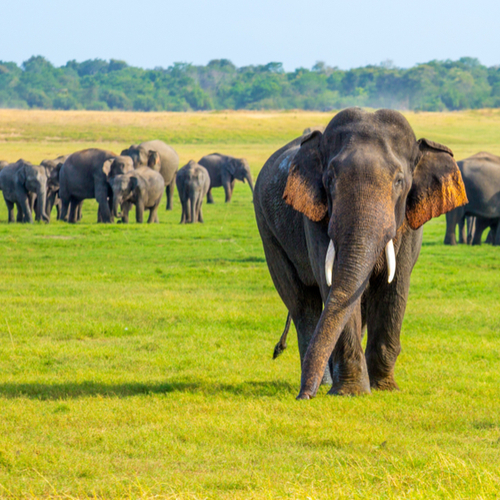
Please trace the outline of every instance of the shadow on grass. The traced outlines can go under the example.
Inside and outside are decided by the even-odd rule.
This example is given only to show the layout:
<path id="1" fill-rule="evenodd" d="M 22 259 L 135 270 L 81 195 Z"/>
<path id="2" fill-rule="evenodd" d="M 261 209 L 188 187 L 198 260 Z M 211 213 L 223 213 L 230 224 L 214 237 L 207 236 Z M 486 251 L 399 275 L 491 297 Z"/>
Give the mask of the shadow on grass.
<path id="1" fill-rule="evenodd" d="M 80 383 L 24 383 L 20 384 L 10 383 L 0 384 L 0 397 L 9 399 L 24 398 L 43 400 L 66 400 L 97 396 L 113 398 L 122 398 L 140 395 L 179 393 L 189 393 L 213 396 L 225 394 L 248 398 L 287 396 L 295 393 L 298 389 L 295 385 L 282 381 L 259 382 L 251 381 L 238 384 L 223 384 L 206 381 L 187 382 L 183 381 L 157 382 L 137 382 L 110 384 L 89 381 Z"/>

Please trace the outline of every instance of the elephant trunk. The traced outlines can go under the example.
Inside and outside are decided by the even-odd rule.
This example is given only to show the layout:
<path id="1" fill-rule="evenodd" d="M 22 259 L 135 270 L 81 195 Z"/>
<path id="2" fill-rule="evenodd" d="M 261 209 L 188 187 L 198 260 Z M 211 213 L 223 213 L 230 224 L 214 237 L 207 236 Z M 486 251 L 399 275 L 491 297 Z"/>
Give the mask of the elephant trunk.
<path id="1" fill-rule="evenodd" d="M 37 190 L 36 213 L 37 219 L 45 222 L 49 222 L 49 219 L 46 213 L 46 199 L 47 201 L 46 192 L 46 186 L 42 185 L 40 189 Z"/>
<path id="2" fill-rule="evenodd" d="M 396 235 L 394 217 L 386 217 L 377 210 L 370 210 L 371 214 L 367 214 L 367 207 L 364 214 L 351 205 L 349 207 L 351 214 L 333 214 L 329 226 L 329 234 L 332 239 L 325 256 L 325 275 L 327 283 L 331 282 L 330 292 L 303 361 L 301 387 L 298 399 L 309 399 L 315 396 L 322 379 L 326 366 L 338 339 L 356 307 L 360 307 L 361 297 L 366 288 L 375 265 L 386 247 L 389 274 L 387 278 L 390 282 L 394 275 L 396 265 L 392 239 Z M 343 221 L 342 226 L 337 221 Z"/>
<path id="3" fill-rule="evenodd" d="M 245 177 L 249 185 L 252 192 L 252 196 L 254 193 L 254 189 L 252 177 L 250 173 L 251 172 L 248 172 Z"/>
<path id="4" fill-rule="evenodd" d="M 113 216 L 117 218 L 123 217 L 122 216 L 121 212 L 119 212 L 119 206 L 121 203 L 121 197 L 120 197 L 115 193 L 113 193 Z"/>

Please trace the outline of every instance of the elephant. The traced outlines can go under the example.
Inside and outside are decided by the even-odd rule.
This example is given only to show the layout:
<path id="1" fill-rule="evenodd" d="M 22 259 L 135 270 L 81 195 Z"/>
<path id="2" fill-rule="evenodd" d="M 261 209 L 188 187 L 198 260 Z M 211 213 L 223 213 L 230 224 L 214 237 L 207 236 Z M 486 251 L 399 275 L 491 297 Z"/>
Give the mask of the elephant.
<path id="1" fill-rule="evenodd" d="M 46 213 L 50 222 L 51 213 L 54 206 L 56 206 L 57 214 L 56 220 L 60 220 L 61 208 L 61 204 L 59 196 L 59 175 L 60 169 L 69 155 L 63 155 L 53 159 L 44 159 L 40 164 L 46 169 L 47 180 Z"/>
<path id="2" fill-rule="evenodd" d="M 8 218 L 9 222 L 15 222 L 14 213 L 14 205 L 17 205 L 17 222 L 26 222 L 33 223 L 33 220 L 30 199 L 30 195 L 36 195 L 39 201 L 36 207 L 38 219 L 48 222 L 48 218 L 45 212 L 46 189 L 47 181 L 46 173 L 44 167 L 38 165 L 34 165 L 24 160 L 20 159 L 15 163 L 4 167 L 0 172 L 0 185 L 8 210 Z"/>
<path id="3" fill-rule="evenodd" d="M 129 223 L 128 214 L 132 204 L 136 204 L 136 221 L 142 224 L 145 208 L 150 210 L 148 223 L 159 222 L 157 214 L 165 186 L 164 179 L 160 173 L 147 167 L 141 167 L 137 169 L 113 176 L 109 180 L 113 193 L 113 213 L 115 217 L 122 217 L 122 222 Z M 118 211 L 118 207 L 121 203 L 122 209 L 121 216 Z"/>
<path id="4" fill-rule="evenodd" d="M 210 184 L 210 178 L 207 169 L 191 160 L 178 171 L 176 182 L 182 208 L 182 214 L 180 224 L 185 223 L 204 222 L 202 212 L 202 207 L 203 199 L 209 190 Z"/>
<path id="5" fill-rule="evenodd" d="M 112 162 L 106 161 L 118 157 L 114 152 L 93 148 L 75 152 L 68 157 L 60 169 L 59 178 L 60 187 L 59 194 L 62 204 L 61 219 L 66 220 L 67 215 L 69 223 L 76 223 L 78 216 L 78 206 L 85 199 L 95 198 L 99 205 L 98 222 L 111 223 L 113 219 L 110 207 L 112 200 L 112 192 L 107 179 Z M 68 210 L 71 203 L 71 209 L 68 216 Z"/>
<path id="6" fill-rule="evenodd" d="M 401 113 L 391 110 L 365 111 L 358 108 L 347 108 L 333 117 L 323 133 L 316 131 L 296 139 L 280 149 L 267 160 L 258 177 L 255 188 L 254 209 L 268 267 L 274 284 L 296 327 L 301 361 L 301 386 L 297 399 L 309 399 L 315 396 L 321 382 L 331 384 L 330 394 L 351 395 L 370 393 L 372 389 L 389 390 L 399 389 L 394 377 L 394 367 L 400 351 L 400 332 L 408 296 L 411 273 L 422 245 L 423 223 L 468 202 L 458 166 L 449 147 L 424 139 L 417 140 L 409 123 Z M 360 341 L 367 325 L 367 346 L 364 354 Z"/>
<path id="7" fill-rule="evenodd" d="M 155 170 L 159 171 L 165 181 L 167 199 L 166 210 L 172 210 L 173 204 L 173 197 L 176 173 L 179 165 L 179 157 L 175 150 L 170 146 L 160 140 L 152 140 L 136 145 L 132 145 L 127 149 L 122 151 L 121 155 L 129 156 L 133 159 L 134 167 L 136 169 L 142 166 L 149 166 Z M 159 160 L 155 164 L 151 164 L 151 152 L 157 152 L 159 156 Z"/>
<path id="8" fill-rule="evenodd" d="M 202 157 L 198 163 L 208 171 L 210 178 L 210 187 L 207 196 L 207 203 L 214 203 L 212 192 L 212 188 L 217 187 L 223 187 L 225 192 L 225 202 L 231 202 L 232 193 L 234 188 L 235 179 L 243 181 L 247 180 L 253 195 L 254 190 L 252 177 L 247 159 L 241 158 L 235 158 L 230 156 L 215 153 Z"/>
<path id="9" fill-rule="evenodd" d="M 496 230 L 500 217 L 500 157 L 487 152 L 480 152 L 466 159 L 459 161 L 458 165 L 462 175 L 469 203 L 463 207 L 447 214 L 446 220 L 447 224 L 444 243 L 450 245 L 456 245 L 456 225 L 461 224 L 464 217 L 471 216 L 476 216 L 476 229 L 472 241 L 473 245 L 480 244 L 482 232 L 488 227 L 492 227 L 491 238 L 493 245 L 500 245 L 500 232 Z M 463 225 L 461 229 L 460 241 L 463 241 Z"/>
<path id="10" fill-rule="evenodd" d="M 9 162 L 5 161 L 1 160 L 3 161 L 0 161 L 0 171 L 4 168 L 9 165 Z"/>
<path id="11" fill-rule="evenodd" d="M 306 135 L 310 134 L 315 131 L 318 131 L 322 133 L 324 132 L 326 127 L 324 126 L 315 126 L 311 127 L 308 127 L 303 130 L 302 135 Z"/>

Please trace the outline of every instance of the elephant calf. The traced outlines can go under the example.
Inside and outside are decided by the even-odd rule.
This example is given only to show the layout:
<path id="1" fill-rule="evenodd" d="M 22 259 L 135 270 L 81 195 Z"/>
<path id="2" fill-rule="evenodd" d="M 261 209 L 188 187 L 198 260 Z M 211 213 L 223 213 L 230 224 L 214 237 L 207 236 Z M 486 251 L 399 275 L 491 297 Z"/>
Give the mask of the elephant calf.
<path id="1" fill-rule="evenodd" d="M 47 179 L 45 168 L 41 166 L 36 166 L 21 159 L 15 163 L 4 167 L 0 172 L 0 188 L 3 192 L 8 211 L 8 218 L 9 222 L 15 222 L 14 213 L 14 205 L 16 205 L 18 210 L 17 217 L 17 222 L 26 222 L 33 223 L 33 220 L 30 201 L 30 197 L 36 195 L 39 202 L 36 206 L 38 220 L 49 221 L 45 211 Z"/>
<path id="2" fill-rule="evenodd" d="M 140 167 L 138 169 L 114 176 L 108 180 L 113 192 L 113 212 L 115 217 L 121 217 L 123 223 L 128 223 L 128 214 L 132 204 L 136 205 L 136 221 L 142 224 L 145 208 L 150 210 L 148 223 L 159 222 L 157 213 L 165 185 L 163 177 L 160 173 L 147 167 Z M 121 203 L 122 214 L 118 214 L 118 207 Z"/>
<path id="3" fill-rule="evenodd" d="M 241 159 L 230 156 L 213 153 L 200 159 L 199 164 L 207 169 L 210 179 L 210 186 L 207 195 L 207 203 L 214 203 L 211 191 L 213 187 L 223 187 L 225 192 L 225 202 L 230 202 L 234 187 L 235 179 L 242 181 L 247 180 L 253 195 L 253 182 L 248 161 L 242 157 Z"/>
<path id="4" fill-rule="evenodd" d="M 134 167 L 137 169 L 144 166 L 148 166 L 154 170 L 158 171 L 163 177 L 166 188 L 167 204 L 166 209 L 171 211 L 173 204 L 173 195 L 175 183 L 175 178 L 179 163 L 179 158 L 176 152 L 173 148 L 162 141 L 158 140 L 154 140 L 144 142 L 138 145 L 132 145 L 127 149 L 122 151 L 121 154 L 132 158 Z M 156 153 L 153 162 L 151 162 L 153 153 Z"/>
<path id="5" fill-rule="evenodd" d="M 178 171 L 177 176 L 176 183 L 182 207 L 182 214 L 180 223 L 184 223 L 203 222 L 202 209 L 203 198 L 208 192 L 210 185 L 210 178 L 207 169 L 192 160 Z"/>

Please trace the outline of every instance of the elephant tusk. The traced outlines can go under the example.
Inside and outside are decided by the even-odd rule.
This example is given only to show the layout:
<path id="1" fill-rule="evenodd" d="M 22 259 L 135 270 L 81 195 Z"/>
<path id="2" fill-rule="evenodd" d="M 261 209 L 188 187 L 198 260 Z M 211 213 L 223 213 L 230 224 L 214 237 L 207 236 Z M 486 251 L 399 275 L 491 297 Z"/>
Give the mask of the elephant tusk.
<path id="1" fill-rule="evenodd" d="M 391 283 L 394 277 L 396 269 L 396 259 L 394 249 L 393 240 L 391 239 L 386 246 L 385 249 L 386 258 L 388 271 L 388 283 Z"/>
<path id="2" fill-rule="evenodd" d="M 329 287 L 332 283 L 332 277 L 333 267 L 335 256 L 335 250 L 334 245 L 332 240 L 330 240 L 326 256 L 325 263 L 325 272 L 326 282 Z"/>

